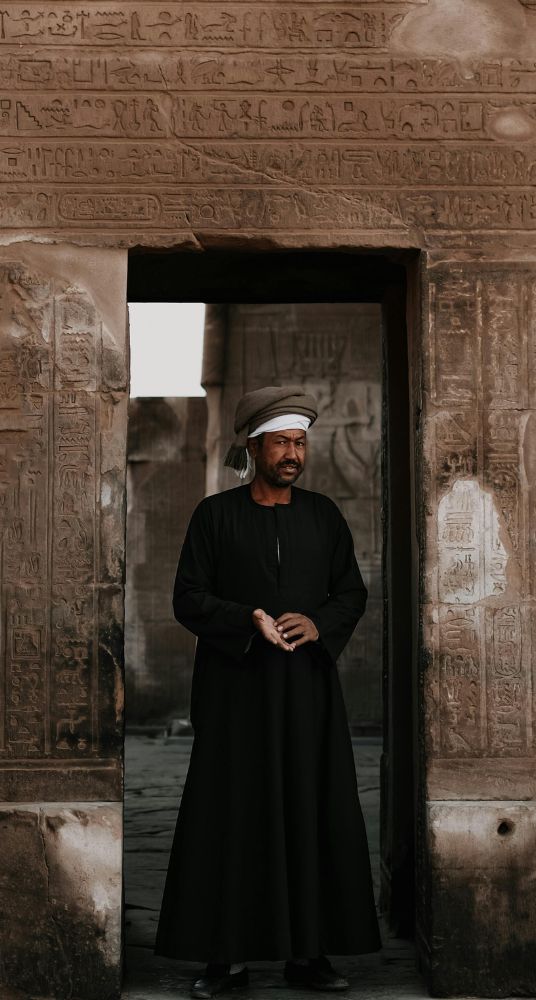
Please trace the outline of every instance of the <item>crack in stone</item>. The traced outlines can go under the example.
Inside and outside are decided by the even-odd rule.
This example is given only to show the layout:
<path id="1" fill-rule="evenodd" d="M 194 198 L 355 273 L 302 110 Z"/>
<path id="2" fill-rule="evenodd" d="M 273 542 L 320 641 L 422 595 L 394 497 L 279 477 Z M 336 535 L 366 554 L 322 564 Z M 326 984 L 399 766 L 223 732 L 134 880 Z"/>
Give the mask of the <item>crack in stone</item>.
<path id="1" fill-rule="evenodd" d="M 337 199 L 354 211 L 361 205 L 366 203 L 361 200 L 352 200 L 349 196 L 337 191 L 319 189 L 312 186 L 307 186 L 291 177 L 284 172 L 272 173 L 244 166 L 238 163 L 231 163 L 226 159 L 213 152 L 209 153 L 186 141 L 178 134 L 173 113 L 168 118 L 168 125 L 179 147 L 183 150 L 194 155 L 206 163 L 211 163 L 235 170 L 238 175 L 246 175 L 248 179 L 257 178 L 272 182 L 276 181 L 283 192 L 289 190 L 318 198 L 328 197 Z M 376 205 L 385 216 L 383 225 L 396 225 L 397 229 L 408 232 L 409 226 L 382 205 Z M 190 227 L 190 234 L 200 250 L 204 248 L 201 237 Z M 378 228 L 381 228 L 378 220 Z"/>
<path id="2" fill-rule="evenodd" d="M 270 181 L 277 181 L 281 189 L 295 191 L 321 198 L 327 195 L 332 198 L 337 198 L 340 202 L 345 203 L 354 211 L 359 204 L 363 204 L 362 200 L 354 200 L 344 193 L 330 189 L 325 191 L 299 182 L 284 172 L 271 173 L 263 170 L 257 170 L 235 163 L 231 163 L 223 157 L 219 157 L 214 153 L 209 154 L 180 140 L 181 146 L 208 162 L 220 163 L 237 170 L 238 174 L 244 173 L 249 177 L 258 177 Z M 401 220 L 383 206 L 377 205 L 386 216 L 385 222 L 389 221 L 401 228 Z M 403 228 L 407 230 L 408 226 L 404 223 Z"/>

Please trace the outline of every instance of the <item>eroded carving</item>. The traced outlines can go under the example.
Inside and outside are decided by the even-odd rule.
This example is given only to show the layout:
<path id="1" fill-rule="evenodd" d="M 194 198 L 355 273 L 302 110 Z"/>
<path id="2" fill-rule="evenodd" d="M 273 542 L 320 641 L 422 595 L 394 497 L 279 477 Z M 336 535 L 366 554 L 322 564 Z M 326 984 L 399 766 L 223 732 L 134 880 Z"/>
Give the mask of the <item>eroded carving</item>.
<path id="1" fill-rule="evenodd" d="M 0 758 L 49 756 L 69 759 L 102 753 L 102 740 L 107 741 L 106 726 L 99 712 L 99 631 L 110 624 L 101 618 L 96 590 L 99 580 L 99 515 L 94 498 L 100 494 L 100 449 L 99 393 L 106 388 L 107 373 L 102 369 L 104 331 L 102 321 L 87 293 L 64 282 L 31 271 L 26 265 L 0 262 L 0 407 L 3 433 L 0 454 L 2 485 L 0 521 L 3 532 L 2 589 L 6 612 L 6 631 L 2 672 L 6 711 L 6 729 L 0 733 Z M 113 350 L 106 335 L 105 351 Z"/>
<path id="2" fill-rule="evenodd" d="M 530 612 L 524 601 L 530 587 L 528 548 L 531 488 L 519 458 L 529 416 L 534 375 L 532 292 L 533 281 L 531 264 L 495 264 L 484 268 L 475 261 L 437 268 L 429 288 L 429 305 L 433 332 L 427 377 L 435 410 L 430 426 L 434 429 L 430 459 L 434 485 L 432 494 L 437 505 L 437 528 L 433 543 L 437 558 L 436 596 L 439 600 L 439 625 L 430 632 L 437 675 L 430 673 L 428 692 L 432 730 L 439 724 L 440 738 L 433 746 L 436 754 L 459 757 L 489 754 L 516 756 L 530 752 L 530 699 L 527 694 L 528 632 L 525 622 Z"/>

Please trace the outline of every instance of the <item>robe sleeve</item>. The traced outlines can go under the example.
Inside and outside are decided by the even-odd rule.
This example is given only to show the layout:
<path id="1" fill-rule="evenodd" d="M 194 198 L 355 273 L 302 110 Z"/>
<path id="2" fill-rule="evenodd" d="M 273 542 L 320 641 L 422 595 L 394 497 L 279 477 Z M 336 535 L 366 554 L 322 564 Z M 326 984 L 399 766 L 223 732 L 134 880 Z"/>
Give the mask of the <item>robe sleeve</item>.
<path id="1" fill-rule="evenodd" d="M 365 610 L 368 593 L 356 560 L 351 532 L 344 517 L 340 514 L 331 558 L 328 599 L 309 616 L 319 631 L 319 641 L 334 661 L 337 659 L 348 642 L 358 622 Z"/>
<path id="2" fill-rule="evenodd" d="M 249 650 L 249 641 L 255 631 L 252 621 L 254 607 L 223 599 L 215 595 L 215 568 L 217 556 L 217 540 L 210 512 L 203 501 L 194 511 L 188 527 L 178 562 L 173 591 L 173 608 L 175 619 L 200 639 L 227 655 L 240 659 Z"/>

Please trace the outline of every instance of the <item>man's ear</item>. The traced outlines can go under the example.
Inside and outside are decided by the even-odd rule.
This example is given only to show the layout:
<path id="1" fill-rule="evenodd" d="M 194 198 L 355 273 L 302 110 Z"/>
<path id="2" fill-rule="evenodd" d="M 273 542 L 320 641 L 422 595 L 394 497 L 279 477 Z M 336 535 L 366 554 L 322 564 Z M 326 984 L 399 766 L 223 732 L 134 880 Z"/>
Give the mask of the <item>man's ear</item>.
<path id="1" fill-rule="evenodd" d="M 255 459 L 257 453 L 258 443 L 255 437 L 247 440 L 247 448 L 250 455 L 252 459 Z"/>

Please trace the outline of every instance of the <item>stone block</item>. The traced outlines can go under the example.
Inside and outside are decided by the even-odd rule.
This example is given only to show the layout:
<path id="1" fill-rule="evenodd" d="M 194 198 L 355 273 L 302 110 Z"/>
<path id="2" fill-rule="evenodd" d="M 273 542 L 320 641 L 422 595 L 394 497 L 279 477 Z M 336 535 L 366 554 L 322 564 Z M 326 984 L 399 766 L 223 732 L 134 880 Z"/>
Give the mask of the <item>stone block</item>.
<path id="1" fill-rule="evenodd" d="M 121 804 L 80 803 L 21 805 L 4 804 L 0 806 L 0 838 L 2 845 L 0 860 L 0 981 L 6 989 L 17 989 L 56 1000 L 113 1000 L 120 995 L 121 969 L 118 960 L 121 950 L 122 848 L 122 809 Z"/>
<path id="2" fill-rule="evenodd" d="M 430 924 L 429 933 L 430 948 L 428 975 L 430 989 L 433 996 L 472 995 L 495 997 L 518 995 L 534 995 L 536 991 L 536 965 L 534 961 L 534 941 L 536 937 L 536 807 L 533 802 L 464 802 L 430 803 L 427 810 L 429 839 Z"/>

